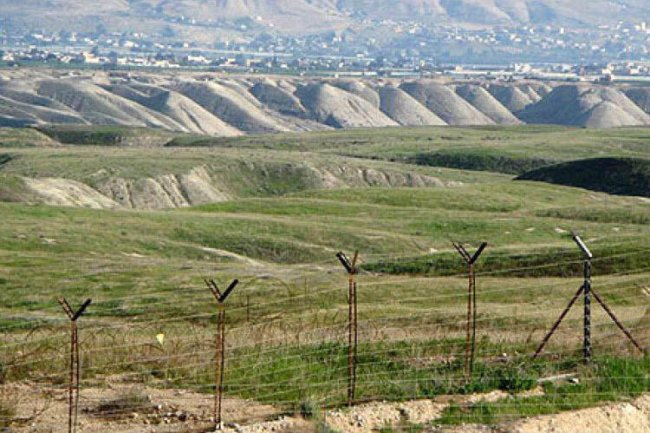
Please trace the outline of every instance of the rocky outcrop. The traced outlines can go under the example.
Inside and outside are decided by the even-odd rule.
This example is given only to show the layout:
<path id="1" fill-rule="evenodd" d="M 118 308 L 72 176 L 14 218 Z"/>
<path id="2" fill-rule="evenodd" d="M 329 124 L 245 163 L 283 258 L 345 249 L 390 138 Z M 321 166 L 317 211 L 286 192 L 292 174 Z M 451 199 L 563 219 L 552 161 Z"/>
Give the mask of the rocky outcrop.
<path id="1" fill-rule="evenodd" d="M 64 206 L 85 207 L 97 209 L 108 208 L 117 208 L 119 204 L 96 190 L 85 184 L 72 180 L 57 178 L 41 178 L 37 179 L 27 178 L 23 178 L 24 185 L 33 193 L 35 201 L 47 204 L 59 206 Z"/>
<path id="2" fill-rule="evenodd" d="M 142 209 L 159 209 L 185 207 L 228 200 L 230 197 L 215 187 L 210 176 L 204 167 L 197 167 L 186 174 L 176 175 L 169 174 L 151 178 L 142 178 L 134 180 L 115 177 L 110 177 L 97 182 L 98 191 L 123 207 Z"/>

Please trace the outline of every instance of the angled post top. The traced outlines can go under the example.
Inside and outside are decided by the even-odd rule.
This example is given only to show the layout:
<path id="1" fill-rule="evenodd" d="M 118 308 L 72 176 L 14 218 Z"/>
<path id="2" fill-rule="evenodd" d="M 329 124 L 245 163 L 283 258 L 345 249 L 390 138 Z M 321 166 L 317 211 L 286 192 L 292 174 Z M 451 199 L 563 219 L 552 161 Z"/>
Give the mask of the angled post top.
<path id="1" fill-rule="evenodd" d="M 204 279 L 206 284 L 211 291 L 218 303 L 223 304 L 238 284 L 240 282 L 237 279 L 233 280 L 223 293 L 220 290 L 214 280 L 210 280 Z"/>
<path id="2" fill-rule="evenodd" d="M 577 232 L 573 232 L 572 237 L 577 246 L 580 248 L 584 255 L 587 260 L 591 260 L 593 257 L 593 255 L 587 246 L 581 238 Z"/>
<path id="3" fill-rule="evenodd" d="M 70 320 L 70 321 L 75 322 L 83 315 L 89 305 L 91 304 L 92 300 L 88 299 L 81 305 L 77 311 L 74 311 L 68 302 L 65 298 L 61 298 L 57 300 L 59 303 Z"/>
<path id="4" fill-rule="evenodd" d="M 348 274 L 353 275 L 358 273 L 358 269 L 356 265 L 358 258 L 359 253 L 357 249 L 354 254 L 352 261 L 350 261 L 346 255 L 342 252 L 337 252 L 336 256 L 339 261 L 346 270 Z"/>
<path id="5" fill-rule="evenodd" d="M 474 254 L 475 255 L 470 255 L 466 248 L 462 244 L 455 242 L 451 242 L 454 247 L 462 257 L 469 265 L 473 265 L 478 260 L 485 249 L 489 244 L 486 242 L 482 242 Z"/>

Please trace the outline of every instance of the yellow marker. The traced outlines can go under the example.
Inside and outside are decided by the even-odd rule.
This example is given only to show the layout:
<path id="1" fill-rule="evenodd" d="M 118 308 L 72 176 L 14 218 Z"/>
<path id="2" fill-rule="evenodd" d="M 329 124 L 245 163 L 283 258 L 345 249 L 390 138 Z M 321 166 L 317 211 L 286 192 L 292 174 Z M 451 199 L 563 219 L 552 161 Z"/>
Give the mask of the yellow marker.
<path id="1" fill-rule="evenodd" d="M 160 345 L 163 346 L 164 342 L 165 334 L 161 333 L 156 335 L 156 338 Z"/>

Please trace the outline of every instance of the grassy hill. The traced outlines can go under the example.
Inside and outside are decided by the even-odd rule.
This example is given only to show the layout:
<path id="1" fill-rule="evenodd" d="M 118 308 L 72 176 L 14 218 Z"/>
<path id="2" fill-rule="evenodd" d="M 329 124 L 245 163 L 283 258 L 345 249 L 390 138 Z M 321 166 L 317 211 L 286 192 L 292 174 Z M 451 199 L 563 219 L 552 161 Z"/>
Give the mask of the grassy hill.
<path id="1" fill-rule="evenodd" d="M 75 305 L 89 297 L 94 301 L 79 325 L 84 356 L 82 386 L 108 387 L 111 380 L 176 390 L 212 391 L 216 305 L 203 281 L 212 277 L 221 285 L 236 277 L 242 282 L 228 300 L 226 396 L 256 399 L 288 412 L 305 405 L 338 406 L 345 401 L 347 362 L 347 276 L 336 260 L 335 252 L 360 250 L 359 297 L 359 400 L 407 400 L 501 389 L 512 393 L 534 387 L 538 378 L 567 373 L 578 374 L 585 388 L 575 388 L 585 396 L 596 389 L 600 366 L 625 365 L 622 375 L 641 378 L 634 390 L 648 390 L 641 373 L 646 365 L 603 312 L 594 308 L 593 325 L 595 362 L 592 367 L 580 367 L 582 317 L 574 310 L 537 362 L 529 356 L 580 283 L 581 257 L 569 234 L 576 229 L 595 252 L 593 286 L 645 346 L 650 343 L 646 300 L 650 205 L 647 200 L 540 182 L 514 181 L 512 175 L 479 170 L 510 171 L 503 161 L 465 169 L 420 165 L 412 158 L 431 151 L 561 162 L 595 153 L 647 159 L 648 129 L 593 131 L 551 127 L 420 128 L 359 130 L 226 138 L 173 135 L 165 147 L 109 146 L 86 130 L 67 145 L 33 130 L 1 134 L 0 193 L 0 369 L 5 382 L 24 381 L 48 389 L 67 380 L 65 348 L 70 327 L 55 299 L 63 295 Z M 472 247 L 485 240 L 490 244 L 478 264 L 477 363 L 475 373 L 468 381 L 463 372 L 467 288 L 466 267 L 451 245 L 452 239 Z M 157 210 L 119 203 L 115 181 L 121 178 L 134 198 L 152 194 L 154 180 L 170 198 L 172 185 L 186 198 L 199 191 L 198 178 L 223 196 Z M 606 400 L 631 396 L 627 382 L 614 382 Z M 85 198 L 96 203 L 109 198 L 119 206 L 91 209 L 73 201 Z M 48 206 L 55 192 L 70 199 L 68 206 Z M 135 128 L 123 133 L 132 138 L 147 131 Z M 112 130 L 110 143 L 120 142 L 120 130 Z M 82 405 L 94 404 L 82 392 Z M 164 346 L 155 338 L 165 333 Z M 601 398 L 581 401 L 597 404 Z"/>
<path id="2" fill-rule="evenodd" d="M 647 143 L 650 138 L 650 128 L 629 128 L 609 130 L 578 129 L 556 126 L 528 126 L 489 126 L 465 128 L 451 127 L 418 127 L 376 130 L 362 128 L 353 130 L 317 132 L 306 134 L 281 134 L 259 137 L 218 138 L 191 136 L 178 137 L 167 143 L 168 147 L 253 148 L 266 149 L 280 149 L 290 151 L 306 151 L 342 155 L 365 159 L 375 159 L 429 166 L 513 174 L 521 174 L 534 168 L 570 160 L 600 156 L 631 157 L 647 158 L 650 154 Z"/>
<path id="3" fill-rule="evenodd" d="M 30 197 L 29 202 L 110 207 L 157 209 L 189 206 L 247 197 L 268 197 L 309 190 L 372 187 L 380 188 L 421 187 L 452 188 L 466 184 L 502 182 L 533 169 L 595 154 L 609 157 L 648 158 L 646 142 L 650 133 L 648 129 L 625 129 L 604 131 L 522 126 L 511 127 L 449 128 L 430 127 L 391 129 L 359 129 L 344 131 L 218 138 L 139 128 L 118 127 L 60 126 L 33 130 L 1 129 L 0 146 L 5 148 L 0 175 L 23 177 L 21 193 L 10 194 L 4 186 L 5 197 Z"/>
<path id="4" fill-rule="evenodd" d="M 574 161 L 542 168 L 525 173 L 516 179 L 521 180 L 532 180 L 571 186 L 621 195 L 633 195 L 650 197 L 650 160 L 637 158 L 597 158 L 591 159 Z"/>

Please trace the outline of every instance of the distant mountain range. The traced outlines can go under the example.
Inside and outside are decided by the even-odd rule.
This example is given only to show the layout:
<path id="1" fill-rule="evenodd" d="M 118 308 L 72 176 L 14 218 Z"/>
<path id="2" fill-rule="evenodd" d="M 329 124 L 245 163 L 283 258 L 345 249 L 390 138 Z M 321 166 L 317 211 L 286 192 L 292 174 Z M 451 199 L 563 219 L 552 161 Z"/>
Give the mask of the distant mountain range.
<path id="1" fill-rule="evenodd" d="M 417 21 L 425 23 L 451 24 L 472 27 L 521 24 L 544 24 L 549 23 L 571 26 L 590 26 L 615 23 L 620 20 L 638 21 L 645 17 L 650 17 L 650 3 L 646 0 L 403 0 L 396 1 L 390 0 L 104 0 L 100 2 L 89 0 L 0 0 L 0 22 L 7 26 L 52 30 L 93 30 L 99 27 L 112 31 L 129 31 L 154 32 L 170 25 L 176 28 L 191 27 L 196 35 L 206 32 L 206 24 L 230 22 L 243 19 L 250 19 L 262 28 L 282 32 L 303 34 L 348 28 L 365 19 L 380 20 L 384 19 Z"/>

